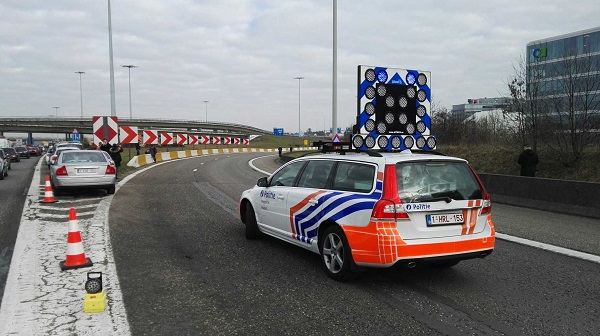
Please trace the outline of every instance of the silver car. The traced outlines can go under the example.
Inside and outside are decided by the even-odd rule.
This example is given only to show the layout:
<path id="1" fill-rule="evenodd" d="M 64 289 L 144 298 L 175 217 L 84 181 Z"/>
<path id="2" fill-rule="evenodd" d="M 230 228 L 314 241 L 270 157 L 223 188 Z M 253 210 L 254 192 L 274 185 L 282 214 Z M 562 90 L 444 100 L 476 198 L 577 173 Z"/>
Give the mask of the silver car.
<path id="1" fill-rule="evenodd" d="M 46 163 L 48 165 L 49 169 L 51 165 L 55 164 L 56 161 L 61 152 L 71 150 L 78 150 L 81 148 L 73 147 L 62 147 L 55 149 L 55 151 L 48 157 L 46 158 L 48 159 Z"/>
<path id="2" fill-rule="evenodd" d="M 60 149 L 56 161 L 50 168 L 51 183 L 53 188 L 54 194 L 58 196 L 64 189 L 105 189 L 108 194 L 114 194 L 116 181 L 116 167 L 114 162 L 106 152 L 97 150 L 64 150 Z"/>

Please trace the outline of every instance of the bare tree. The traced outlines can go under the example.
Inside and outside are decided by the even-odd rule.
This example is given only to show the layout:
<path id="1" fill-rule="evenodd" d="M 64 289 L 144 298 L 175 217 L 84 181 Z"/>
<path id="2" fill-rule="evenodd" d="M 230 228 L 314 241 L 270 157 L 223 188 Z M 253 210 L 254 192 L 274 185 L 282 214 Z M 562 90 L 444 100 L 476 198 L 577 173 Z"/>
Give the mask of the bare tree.
<path id="1" fill-rule="evenodd" d="M 552 81 L 552 94 L 546 99 L 551 102 L 552 110 L 551 118 L 548 119 L 554 132 L 552 140 L 548 145 L 557 152 L 566 164 L 572 164 L 581 159 L 585 148 L 597 142 L 600 136 L 600 64 L 597 57 L 586 55 L 578 55 L 573 51 L 565 53 L 566 57 L 554 63 L 551 69 L 555 75 Z"/>
<path id="2" fill-rule="evenodd" d="M 512 99 L 512 103 L 510 107 L 504 111 L 505 117 L 512 121 L 514 126 L 513 132 L 518 138 L 522 144 L 530 143 L 535 151 L 537 151 L 541 130 L 540 123 L 542 118 L 547 112 L 546 103 L 538 98 L 547 83 L 542 80 L 545 74 L 542 69 L 532 64 L 528 70 L 525 57 L 521 55 L 516 64 L 512 64 L 514 73 L 509 76 L 507 83 L 508 93 Z"/>

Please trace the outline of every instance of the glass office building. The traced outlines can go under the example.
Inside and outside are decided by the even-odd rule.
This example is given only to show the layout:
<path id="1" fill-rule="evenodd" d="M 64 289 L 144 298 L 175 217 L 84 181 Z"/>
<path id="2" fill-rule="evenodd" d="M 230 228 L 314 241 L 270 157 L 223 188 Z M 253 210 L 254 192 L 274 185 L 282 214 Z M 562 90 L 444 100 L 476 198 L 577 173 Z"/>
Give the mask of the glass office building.
<path id="1" fill-rule="evenodd" d="M 561 114 L 569 114 L 584 119 L 579 127 L 597 127 L 600 120 L 599 112 L 600 108 L 600 27 L 594 28 L 562 35 L 529 42 L 526 48 L 526 60 L 527 94 L 529 98 L 538 101 L 543 114 L 552 117 L 564 124 L 566 119 L 561 118 Z"/>

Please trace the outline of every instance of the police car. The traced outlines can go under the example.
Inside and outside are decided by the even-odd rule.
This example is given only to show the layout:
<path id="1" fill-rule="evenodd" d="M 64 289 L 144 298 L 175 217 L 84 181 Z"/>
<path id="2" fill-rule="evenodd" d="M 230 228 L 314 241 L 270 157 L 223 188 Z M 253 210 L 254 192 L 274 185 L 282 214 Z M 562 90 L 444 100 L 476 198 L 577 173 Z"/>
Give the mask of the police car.
<path id="1" fill-rule="evenodd" d="M 324 271 L 333 279 L 343 281 L 353 278 L 360 269 L 367 267 L 383 267 L 402 266 L 411 268 L 424 264 L 440 267 L 451 267 L 463 260 L 488 256 L 494 250 L 495 232 L 491 217 L 491 199 L 478 176 L 464 159 L 436 154 L 432 151 L 426 152 L 407 149 L 399 152 L 385 152 L 369 151 L 332 153 L 298 158 L 282 166 L 270 176 L 260 178 L 254 187 L 242 193 L 239 205 L 240 220 L 245 224 L 247 239 L 254 239 L 266 234 L 320 254 Z"/>

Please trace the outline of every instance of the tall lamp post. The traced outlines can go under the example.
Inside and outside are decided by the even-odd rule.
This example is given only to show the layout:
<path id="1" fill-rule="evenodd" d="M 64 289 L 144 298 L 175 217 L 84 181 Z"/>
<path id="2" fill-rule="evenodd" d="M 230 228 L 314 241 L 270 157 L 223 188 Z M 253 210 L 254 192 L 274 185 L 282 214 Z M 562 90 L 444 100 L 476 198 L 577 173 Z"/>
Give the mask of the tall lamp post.
<path id="1" fill-rule="evenodd" d="M 131 74 L 131 68 L 135 68 L 139 66 L 131 65 L 122 65 L 122 67 L 124 67 L 128 68 L 129 86 L 129 100 L 130 118 L 131 121 L 132 117 L 132 108 L 131 91 L 131 77 L 130 72 Z"/>
<path id="2" fill-rule="evenodd" d="M 303 78 L 304 80 L 304 77 L 302 77 L 298 76 L 300 77 L 295 77 L 293 78 L 298 80 L 298 131 L 299 129 L 298 136 L 300 140 L 301 129 L 300 120 L 301 120 L 300 115 L 300 83 Z"/>
<path id="3" fill-rule="evenodd" d="M 83 118 L 83 106 L 82 89 L 82 74 L 86 73 L 82 71 L 78 71 L 74 73 L 80 74 L 79 75 L 80 83 L 80 94 L 81 112 L 81 118 Z"/>
<path id="4" fill-rule="evenodd" d="M 207 108 L 209 101 L 207 100 L 202 101 L 205 103 L 205 121 L 208 122 L 207 115 Z"/>
<path id="5" fill-rule="evenodd" d="M 58 115 L 58 109 L 61 107 L 56 106 L 52 107 L 55 109 L 55 114 L 57 118 Z"/>

